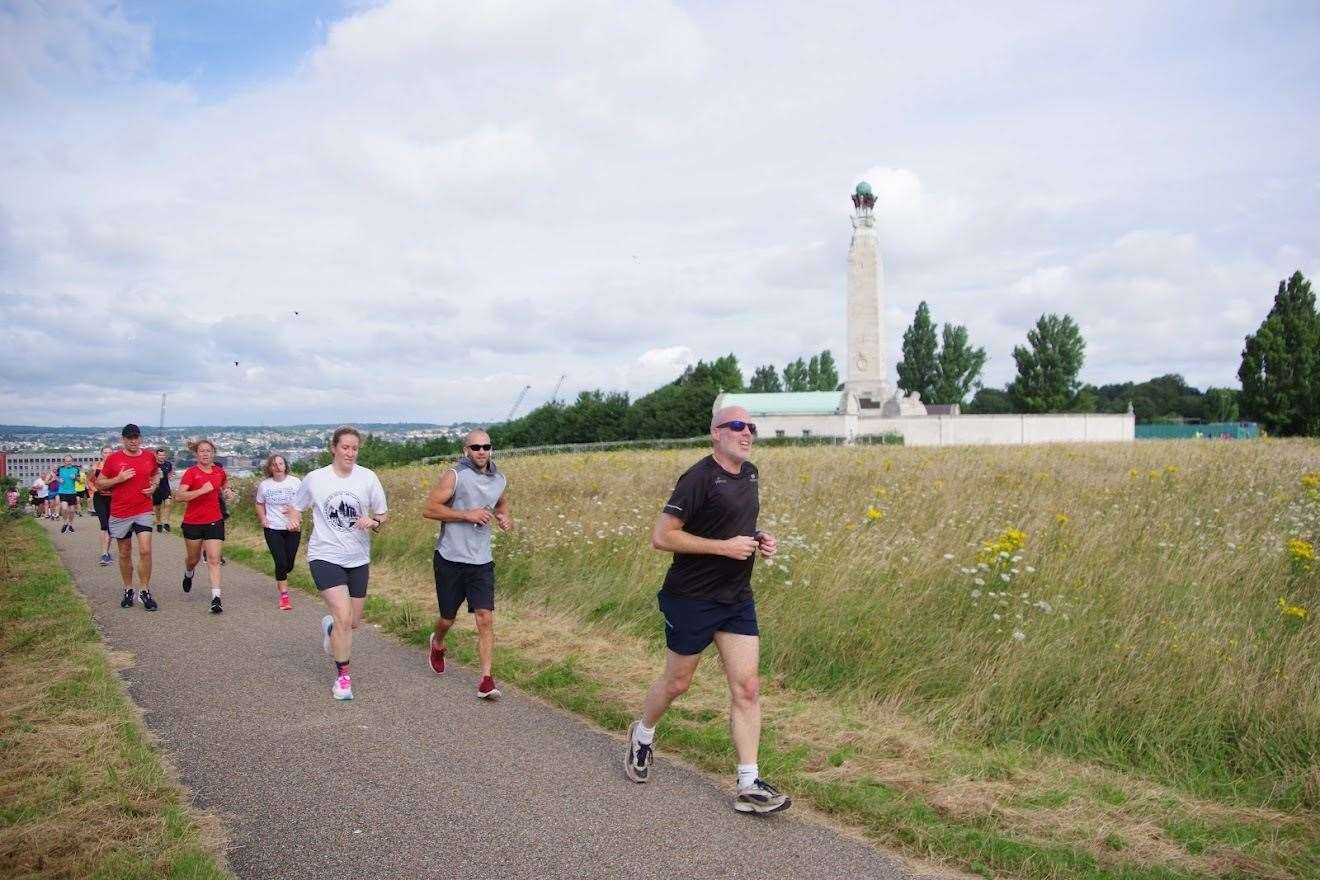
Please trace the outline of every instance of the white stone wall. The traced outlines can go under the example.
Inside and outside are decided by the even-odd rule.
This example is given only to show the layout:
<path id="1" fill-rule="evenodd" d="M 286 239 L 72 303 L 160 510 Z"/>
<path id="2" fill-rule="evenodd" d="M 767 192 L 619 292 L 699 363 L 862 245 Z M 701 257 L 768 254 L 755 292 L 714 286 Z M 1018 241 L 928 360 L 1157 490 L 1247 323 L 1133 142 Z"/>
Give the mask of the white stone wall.
<path id="1" fill-rule="evenodd" d="M 905 446 L 961 445 L 1004 445 L 1059 442 L 1127 442 L 1135 440 L 1135 417 L 1130 414 L 969 415 L 887 418 L 863 415 L 794 415 L 759 415 L 754 417 L 761 437 L 774 437 L 782 430 L 783 436 L 802 437 L 806 431 L 815 436 L 855 437 L 861 435 L 877 435 L 890 432 L 903 434 Z"/>

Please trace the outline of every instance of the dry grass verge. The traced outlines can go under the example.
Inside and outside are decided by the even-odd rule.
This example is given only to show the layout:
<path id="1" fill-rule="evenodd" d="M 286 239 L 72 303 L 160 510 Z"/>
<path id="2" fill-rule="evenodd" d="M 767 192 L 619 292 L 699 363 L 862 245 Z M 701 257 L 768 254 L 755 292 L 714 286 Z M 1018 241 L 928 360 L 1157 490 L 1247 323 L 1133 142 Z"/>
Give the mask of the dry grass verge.
<path id="1" fill-rule="evenodd" d="M 989 875 L 1043 878 L 1320 877 L 1320 681 L 1317 572 L 1291 552 L 1289 540 L 1314 542 L 1320 515 L 1320 447 L 1311 441 L 1244 444 L 1177 443 L 977 449 L 776 449 L 760 451 L 763 519 L 781 538 L 782 558 L 756 575 L 763 640 L 766 775 L 836 819 L 910 855 Z M 666 561 L 646 544 L 650 523 L 676 477 L 697 455 L 688 450 L 523 458 L 506 462 L 518 531 L 500 538 L 499 670 L 504 677 L 609 728 L 621 728 L 635 711 L 663 653 L 653 600 Z M 433 612 L 429 556 L 435 528 L 416 514 L 438 467 L 382 471 L 393 513 L 373 552 L 373 619 L 419 645 Z M 722 774 L 732 766 L 722 678 L 708 660 L 695 686 L 663 722 L 661 748 Z M 257 532 L 234 528 L 233 537 L 261 565 L 266 553 Z M 462 629 L 454 654 L 470 656 L 469 630 Z M 1310 606 L 1310 618 L 1286 611 Z"/>
<path id="2" fill-rule="evenodd" d="M 221 867 L 222 838 L 218 822 L 192 812 L 126 697 L 84 604 L 37 523 L 7 520 L 0 524 L 0 713 L 0 876 L 10 878 L 100 878 L 104 880 L 169 877 L 178 880 L 218 880 L 231 876 Z"/>

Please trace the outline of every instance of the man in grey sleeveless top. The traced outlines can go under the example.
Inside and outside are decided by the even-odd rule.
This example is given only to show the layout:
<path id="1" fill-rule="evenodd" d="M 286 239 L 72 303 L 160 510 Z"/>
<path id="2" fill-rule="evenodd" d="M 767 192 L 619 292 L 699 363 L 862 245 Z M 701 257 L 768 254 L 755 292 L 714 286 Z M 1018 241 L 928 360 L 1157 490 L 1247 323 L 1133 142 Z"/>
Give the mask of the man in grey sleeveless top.
<path id="1" fill-rule="evenodd" d="M 476 622 L 481 679 L 477 696 L 483 699 L 497 699 L 500 695 L 492 677 L 494 590 L 494 565 L 491 550 L 491 524 L 508 531 L 513 525 L 505 492 L 507 480 L 491 460 L 491 442 L 485 431 L 471 431 L 464 440 L 464 457 L 444 473 L 428 495 L 422 516 L 442 523 L 433 558 L 433 565 L 439 613 L 431 640 L 429 663 L 436 675 L 445 672 L 445 636 L 453 624 L 464 599 Z"/>

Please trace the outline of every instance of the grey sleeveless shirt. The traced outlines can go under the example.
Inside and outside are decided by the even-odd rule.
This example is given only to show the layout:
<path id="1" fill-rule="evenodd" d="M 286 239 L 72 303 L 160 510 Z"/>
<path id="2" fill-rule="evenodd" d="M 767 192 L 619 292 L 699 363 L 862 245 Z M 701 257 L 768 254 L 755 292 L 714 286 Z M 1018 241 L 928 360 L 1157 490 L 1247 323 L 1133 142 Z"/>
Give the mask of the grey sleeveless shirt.
<path id="1" fill-rule="evenodd" d="M 507 481 L 505 475 L 497 470 L 494 462 L 489 462 L 487 471 L 480 471 L 465 456 L 452 469 L 456 475 L 454 493 L 447 506 L 456 510 L 493 509 L 504 492 Z M 473 564 L 484 564 L 492 561 L 491 544 L 491 529 L 498 527 L 493 519 L 488 525 L 482 526 L 465 522 L 445 522 L 437 540 L 436 549 L 445 560 Z"/>

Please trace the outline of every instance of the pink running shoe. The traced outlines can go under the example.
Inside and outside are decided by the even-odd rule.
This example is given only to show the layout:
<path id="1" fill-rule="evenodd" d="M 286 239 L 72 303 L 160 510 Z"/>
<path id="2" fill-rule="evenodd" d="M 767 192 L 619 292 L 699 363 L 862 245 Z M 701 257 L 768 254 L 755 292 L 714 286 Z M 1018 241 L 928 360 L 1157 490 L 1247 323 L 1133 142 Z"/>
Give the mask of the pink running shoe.
<path id="1" fill-rule="evenodd" d="M 429 663 L 430 668 L 435 674 L 439 675 L 445 673 L 445 661 L 446 647 L 437 647 L 434 635 L 432 635 L 430 640 Z"/>
<path id="2" fill-rule="evenodd" d="M 291 603 L 289 595 L 286 591 L 280 594 L 279 603 L 279 610 L 291 610 Z"/>
<path id="3" fill-rule="evenodd" d="M 337 700 L 344 701 L 353 699 L 353 694 L 351 684 L 350 676 L 346 674 L 338 677 L 332 689 L 332 696 Z"/>

